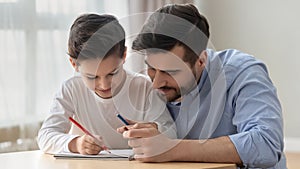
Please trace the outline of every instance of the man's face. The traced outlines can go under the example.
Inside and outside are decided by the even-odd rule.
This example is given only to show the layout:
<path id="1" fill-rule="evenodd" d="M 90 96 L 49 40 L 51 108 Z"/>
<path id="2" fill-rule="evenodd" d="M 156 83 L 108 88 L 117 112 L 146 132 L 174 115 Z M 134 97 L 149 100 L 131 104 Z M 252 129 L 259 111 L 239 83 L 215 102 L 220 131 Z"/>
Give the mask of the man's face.
<path id="1" fill-rule="evenodd" d="M 78 70 L 80 73 L 86 86 L 90 89 L 94 91 L 100 97 L 105 99 L 110 98 L 116 94 L 120 89 L 125 78 L 124 74 L 123 67 L 124 60 L 118 56 L 114 56 L 109 56 L 103 60 L 99 59 L 92 59 L 84 60 L 79 63 Z"/>
<path id="2" fill-rule="evenodd" d="M 151 79 L 153 83 L 153 88 L 158 90 L 160 93 L 166 97 L 167 101 L 174 101 L 178 99 L 183 95 L 191 91 L 197 84 L 197 82 L 200 78 L 201 73 L 203 69 L 200 68 L 196 61 L 195 65 L 191 65 L 183 60 L 185 53 L 183 46 L 179 46 L 177 45 L 171 50 L 169 52 L 165 51 L 153 53 L 148 54 L 145 61 L 148 66 L 148 74 Z"/>

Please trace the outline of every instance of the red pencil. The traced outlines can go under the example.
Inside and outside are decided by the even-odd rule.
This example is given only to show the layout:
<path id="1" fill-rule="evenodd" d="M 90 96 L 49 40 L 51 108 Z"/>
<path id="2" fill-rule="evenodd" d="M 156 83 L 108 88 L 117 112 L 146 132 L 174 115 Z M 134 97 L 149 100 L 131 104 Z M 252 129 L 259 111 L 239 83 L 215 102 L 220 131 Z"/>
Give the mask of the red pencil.
<path id="1" fill-rule="evenodd" d="M 79 123 L 71 117 L 69 117 L 69 120 L 82 130 L 84 133 L 90 136 L 99 141 L 99 140 L 86 129 Z M 103 145 L 102 148 L 109 153 L 111 153 L 105 145 Z"/>

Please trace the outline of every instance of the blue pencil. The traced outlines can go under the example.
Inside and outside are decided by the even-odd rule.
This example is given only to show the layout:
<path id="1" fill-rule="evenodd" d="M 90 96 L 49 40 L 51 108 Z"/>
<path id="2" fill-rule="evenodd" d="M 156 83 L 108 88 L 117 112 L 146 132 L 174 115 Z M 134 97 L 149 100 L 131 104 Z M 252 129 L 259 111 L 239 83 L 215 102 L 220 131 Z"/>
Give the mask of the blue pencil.
<path id="1" fill-rule="evenodd" d="M 120 114 L 116 114 L 116 115 L 125 125 L 129 125 L 129 124 Z"/>

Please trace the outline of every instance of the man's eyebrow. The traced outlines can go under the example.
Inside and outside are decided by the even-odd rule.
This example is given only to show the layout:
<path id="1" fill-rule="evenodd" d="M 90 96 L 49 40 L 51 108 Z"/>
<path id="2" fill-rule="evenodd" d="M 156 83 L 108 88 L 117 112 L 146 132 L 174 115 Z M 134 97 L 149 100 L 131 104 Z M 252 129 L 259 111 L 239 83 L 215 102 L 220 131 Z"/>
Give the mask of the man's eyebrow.
<path id="1" fill-rule="evenodd" d="M 120 69 L 121 65 L 119 65 L 119 66 L 115 68 L 111 71 L 110 72 L 110 73 L 114 73 Z"/>
<path id="2" fill-rule="evenodd" d="M 160 71 L 167 72 L 171 72 L 169 73 L 174 72 L 178 72 L 182 70 L 179 69 L 160 69 Z M 146 59 L 145 62 L 145 63 L 148 67 L 152 68 L 156 69 L 148 63 Z"/>

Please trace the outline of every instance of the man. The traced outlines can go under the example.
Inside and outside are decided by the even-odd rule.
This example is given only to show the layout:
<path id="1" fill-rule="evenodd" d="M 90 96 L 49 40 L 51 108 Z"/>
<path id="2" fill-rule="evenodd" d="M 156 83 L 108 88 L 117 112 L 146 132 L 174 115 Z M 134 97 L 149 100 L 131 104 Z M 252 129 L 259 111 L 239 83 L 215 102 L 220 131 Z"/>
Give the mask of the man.
<path id="1" fill-rule="evenodd" d="M 147 57 L 145 61 L 148 66 L 148 74 L 152 80 L 154 88 L 158 90 L 168 101 L 167 105 L 176 124 L 177 128 L 178 140 L 172 140 L 159 133 L 154 124 L 147 123 L 136 123 L 135 125 L 123 127 L 118 129 L 124 137 L 129 139 L 128 143 L 134 150 L 136 159 L 145 162 L 186 161 L 235 163 L 242 168 L 286 168 L 286 163 L 283 151 L 283 124 L 281 107 L 274 87 L 268 74 L 266 66 L 261 62 L 249 55 L 233 49 L 217 52 L 206 49 L 209 36 L 209 25 L 205 17 L 199 13 L 195 6 L 190 4 L 178 5 L 173 4 L 162 7 L 152 14 L 133 43 L 133 49 L 145 53 Z"/>

